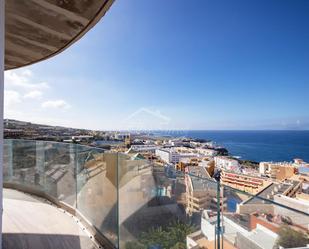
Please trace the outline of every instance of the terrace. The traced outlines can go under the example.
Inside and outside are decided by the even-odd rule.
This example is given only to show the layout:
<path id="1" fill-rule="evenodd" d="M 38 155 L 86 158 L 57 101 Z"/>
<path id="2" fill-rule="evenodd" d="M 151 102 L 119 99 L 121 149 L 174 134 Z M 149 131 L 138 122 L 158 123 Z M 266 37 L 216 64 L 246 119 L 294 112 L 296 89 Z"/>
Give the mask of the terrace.
<path id="1" fill-rule="evenodd" d="M 165 179 L 161 172 L 156 170 L 150 161 L 143 159 L 135 160 L 134 155 L 109 152 L 101 149 L 75 144 L 25 140 L 0 139 L 0 158 L 2 162 L 0 184 L 3 188 L 3 214 L 1 218 L 3 240 L 0 245 L 7 249 L 29 249 L 54 248 L 61 249 L 74 248 L 83 249 L 106 248 L 144 249 L 149 248 L 184 248 L 186 244 L 186 235 L 199 231 L 201 224 L 201 217 L 188 216 L 185 211 L 186 206 L 179 199 L 186 194 L 184 176 L 182 172 L 178 173 L 175 179 Z M 49 58 L 63 51 L 87 33 L 105 15 L 114 0 L 76 1 L 31 0 L 27 1 L 8 0 L 4 7 L 4 0 L 0 0 L 0 86 L 0 102 L 3 103 L 3 71 L 29 65 Z M 244 229 L 234 221 L 228 223 L 228 217 L 237 217 L 239 210 L 225 215 L 226 220 L 217 222 L 223 213 L 222 197 L 216 193 L 217 184 L 206 172 L 193 172 L 190 172 L 195 181 L 188 180 L 192 191 L 196 190 L 204 195 L 207 190 L 212 192 L 213 196 L 218 196 L 217 202 L 208 201 L 203 208 L 217 210 L 212 218 L 212 226 L 208 234 L 198 233 L 198 242 L 203 243 L 194 248 L 220 248 L 220 237 L 224 237 L 223 241 L 224 248 L 242 248 L 236 238 Z M 294 223 L 299 214 L 308 215 L 280 204 L 280 208 L 287 208 L 293 215 L 291 219 Z M 259 244 L 261 237 L 251 233 L 250 241 Z M 229 195 L 240 193 L 237 189 L 229 188 Z M 204 237 L 213 237 L 218 236 L 215 240 L 205 242 Z M 162 193 L 162 182 L 169 191 Z M 275 206 L 276 202 L 270 201 L 268 205 Z M 0 135 L 4 132 L 1 121 Z M 267 247 L 271 246 L 275 241 L 269 241 Z M 309 224 L 292 224 L 304 227 Z M 0 114 L 3 120 L 3 105 Z M 216 223 L 223 226 L 216 228 Z"/>
<path id="2" fill-rule="evenodd" d="M 176 179 L 169 179 L 149 161 L 145 159 L 136 160 L 135 154 L 112 153 L 101 149 L 75 144 L 40 141 L 5 139 L 4 144 L 4 203 L 3 226 L 3 245 L 7 248 L 43 248 L 77 248 L 83 249 L 94 248 L 131 248 L 145 242 L 143 236 L 153 237 L 156 233 L 154 229 L 177 229 L 178 224 L 190 224 L 194 225 L 187 231 L 197 232 L 202 223 L 197 214 L 188 217 L 185 212 L 186 204 L 178 201 L 178 197 L 187 193 L 183 185 L 185 177 L 183 173 L 177 175 Z M 220 205 L 220 211 L 225 215 L 222 223 L 223 229 L 224 245 L 228 240 L 230 248 L 241 248 L 237 244 L 238 233 L 244 231 L 244 219 L 248 214 L 225 211 L 225 206 Z M 204 187 L 211 186 L 214 197 L 216 183 L 213 179 L 190 175 L 194 180 L 193 185 L 202 192 Z M 215 232 L 217 218 L 216 205 L 211 202 L 204 202 L 202 210 L 213 210 L 212 227 L 208 232 L 208 237 L 212 237 Z M 220 202 L 229 199 L 231 195 L 236 195 L 239 190 L 229 188 L 223 191 L 224 197 L 220 196 Z M 158 195 L 158 190 L 162 188 L 162 181 L 167 189 L 171 190 L 167 193 Z M 289 211 L 294 214 L 291 219 L 296 222 L 297 211 Z M 201 238 L 197 241 L 204 245 L 205 238 Z M 294 224 L 289 227 L 298 227 L 305 224 Z M 257 239 L 254 233 L 250 233 L 253 240 Z M 216 242 L 212 240 L 207 242 L 209 246 Z M 158 243 L 165 243 L 163 236 Z M 277 203 L 268 202 L 271 207 Z M 176 238 L 182 241 L 186 238 Z"/>

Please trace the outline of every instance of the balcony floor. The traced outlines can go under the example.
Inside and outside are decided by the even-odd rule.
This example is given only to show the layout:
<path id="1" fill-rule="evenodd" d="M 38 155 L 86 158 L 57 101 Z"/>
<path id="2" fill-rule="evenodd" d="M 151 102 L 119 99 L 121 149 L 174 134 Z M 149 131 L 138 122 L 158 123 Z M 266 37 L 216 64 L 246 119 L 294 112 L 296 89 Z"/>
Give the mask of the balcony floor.
<path id="1" fill-rule="evenodd" d="M 63 212 L 55 206 L 49 204 L 42 199 L 14 190 L 8 189 L 3 189 L 3 248 L 10 249 L 94 249 L 98 248 L 89 237 L 75 221 L 71 216 Z"/>

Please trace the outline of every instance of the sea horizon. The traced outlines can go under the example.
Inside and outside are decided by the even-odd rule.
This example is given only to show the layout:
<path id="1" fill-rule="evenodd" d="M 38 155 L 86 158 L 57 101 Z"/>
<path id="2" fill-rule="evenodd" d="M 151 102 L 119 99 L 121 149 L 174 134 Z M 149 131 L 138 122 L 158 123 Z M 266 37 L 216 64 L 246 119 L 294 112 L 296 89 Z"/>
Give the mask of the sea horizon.
<path id="1" fill-rule="evenodd" d="M 243 160 L 247 160 L 259 162 L 264 161 L 291 161 L 295 158 L 300 158 L 308 162 L 309 160 L 309 130 L 230 130 L 226 131 L 220 130 L 189 130 L 181 132 L 182 134 L 173 133 L 169 132 L 167 134 L 162 130 L 159 135 L 169 135 L 172 137 L 186 137 L 196 139 L 203 139 L 212 141 L 218 145 L 227 148 L 231 156 L 238 157 Z"/>

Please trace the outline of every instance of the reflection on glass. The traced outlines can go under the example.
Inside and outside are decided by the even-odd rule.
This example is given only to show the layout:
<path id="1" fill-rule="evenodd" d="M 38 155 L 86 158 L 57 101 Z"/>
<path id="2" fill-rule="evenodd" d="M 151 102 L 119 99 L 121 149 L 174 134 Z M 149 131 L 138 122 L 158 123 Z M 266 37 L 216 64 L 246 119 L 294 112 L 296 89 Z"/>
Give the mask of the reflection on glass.
<path id="1" fill-rule="evenodd" d="M 4 183 L 10 186 L 17 186 L 26 191 L 40 191 L 71 207 L 76 208 L 90 224 L 97 229 L 99 233 L 108 239 L 116 246 L 118 245 L 117 206 L 117 154 L 106 153 L 102 150 L 90 147 L 71 144 L 42 141 L 16 140 L 7 139 L 4 143 Z"/>
<path id="2" fill-rule="evenodd" d="M 212 191 L 212 184 L 199 178 L 177 173 L 173 167 L 160 165 L 148 161 L 135 155 L 120 155 L 119 162 L 119 213 L 120 231 L 119 236 L 120 244 L 120 248 L 187 248 L 187 244 L 194 243 L 194 239 L 200 238 L 200 233 L 201 210 L 204 208 L 211 208 L 213 204 L 212 197 L 213 196 L 203 193 L 202 187 L 207 187 Z"/>
<path id="3" fill-rule="evenodd" d="M 76 207 L 76 188 L 75 165 L 75 155 L 74 144 L 57 143 L 53 143 L 42 141 L 37 141 L 36 157 L 37 167 L 45 173 L 45 180 L 44 185 L 46 193 L 67 204 L 73 207 Z"/>
<path id="4" fill-rule="evenodd" d="M 117 154 L 108 153 L 104 153 L 104 151 L 89 147 L 76 145 L 77 150 L 77 209 L 107 238 L 116 246 L 118 242 L 117 231 L 117 190 L 116 186 L 117 182 Z"/>
<path id="5" fill-rule="evenodd" d="M 205 168 L 197 166 L 188 166 L 186 173 L 176 170 L 173 165 L 163 165 L 147 160 L 141 154 L 132 154 L 112 153 L 96 148 L 74 144 L 70 144 L 41 141 L 5 140 L 3 161 L 4 184 L 15 185 L 28 191 L 40 191 L 75 209 L 96 229 L 97 233 L 109 241 L 115 248 L 132 249 L 164 248 L 171 249 L 223 248 L 228 249 L 264 249 L 305 247 L 308 243 L 309 225 L 308 202 L 307 195 L 301 192 L 301 181 L 296 179 L 279 182 L 259 179 L 255 177 L 242 175 L 237 181 L 230 174 L 221 175 L 224 184 L 219 185 Z"/>
<path id="6" fill-rule="evenodd" d="M 12 167 L 12 179 L 11 177 L 12 182 L 22 183 L 23 185 L 31 187 L 38 189 L 42 189 L 41 180 L 44 176 L 41 173 L 36 164 L 36 141 L 12 140 L 11 153 L 12 153 L 11 157 Z"/>

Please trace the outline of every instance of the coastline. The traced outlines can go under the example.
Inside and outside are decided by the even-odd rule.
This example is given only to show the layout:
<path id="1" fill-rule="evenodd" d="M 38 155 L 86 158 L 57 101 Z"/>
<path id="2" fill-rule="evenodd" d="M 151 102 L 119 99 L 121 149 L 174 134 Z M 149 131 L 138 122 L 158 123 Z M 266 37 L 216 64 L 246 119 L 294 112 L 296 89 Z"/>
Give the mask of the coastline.
<path id="1" fill-rule="evenodd" d="M 224 147 L 229 151 L 229 155 L 241 160 L 256 162 L 267 161 L 285 161 L 289 162 L 296 158 L 300 158 L 305 161 L 309 161 L 309 130 L 269 130 L 249 131 L 245 130 L 241 131 L 207 131 L 209 130 L 201 131 L 193 130 L 191 131 L 158 131 L 153 133 L 157 138 L 159 134 L 166 139 L 169 138 L 178 138 L 183 137 L 195 139 L 203 139 L 207 141 L 213 141 L 216 145 Z"/>

